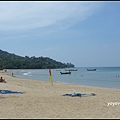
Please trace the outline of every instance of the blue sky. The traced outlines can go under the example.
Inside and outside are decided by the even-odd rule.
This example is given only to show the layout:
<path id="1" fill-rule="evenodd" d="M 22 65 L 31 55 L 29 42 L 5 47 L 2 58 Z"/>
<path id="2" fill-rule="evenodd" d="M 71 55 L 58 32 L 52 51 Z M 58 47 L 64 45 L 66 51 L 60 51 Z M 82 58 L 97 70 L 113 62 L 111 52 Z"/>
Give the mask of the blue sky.
<path id="1" fill-rule="evenodd" d="M 62 2 L 48 1 L 42 2 L 44 1 L 31 1 L 27 2 L 23 1 L 19 2 L 20 1 L 14 2 L 2 2 L 1 0 L 0 5 L 0 49 L 7 52 L 22 56 L 26 56 L 33 57 L 31 56 L 42 57 L 40 56 L 47 57 L 65 63 L 73 63 L 77 67 L 89 67 L 120 66 L 120 1 L 102 1 L 70 1 Z"/>

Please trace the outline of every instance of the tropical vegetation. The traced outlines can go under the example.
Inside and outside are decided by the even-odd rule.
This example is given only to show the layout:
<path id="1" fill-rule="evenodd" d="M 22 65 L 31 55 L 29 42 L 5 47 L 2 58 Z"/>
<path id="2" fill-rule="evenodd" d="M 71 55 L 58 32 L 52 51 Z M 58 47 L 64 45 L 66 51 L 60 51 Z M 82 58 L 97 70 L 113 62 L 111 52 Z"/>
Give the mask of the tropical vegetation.
<path id="1" fill-rule="evenodd" d="M 1 50 L 0 51 L 0 69 L 48 69 L 52 68 L 50 69 L 57 68 L 67 68 L 74 67 L 74 65 L 70 63 L 65 63 L 59 62 L 48 57 L 37 57 L 33 56 L 31 57 L 27 56 L 23 57 L 18 55 L 16 55 L 13 53 L 9 53 L 5 51 Z"/>

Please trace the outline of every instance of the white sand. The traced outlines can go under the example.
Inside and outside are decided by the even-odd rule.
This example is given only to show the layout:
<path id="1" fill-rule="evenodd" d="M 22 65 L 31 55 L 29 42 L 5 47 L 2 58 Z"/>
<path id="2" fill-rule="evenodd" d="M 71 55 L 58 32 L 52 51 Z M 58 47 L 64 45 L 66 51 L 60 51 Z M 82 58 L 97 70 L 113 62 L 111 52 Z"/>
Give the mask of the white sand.
<path id="1" fill-rule="evenodd" d="M 23 94 L 0 94 L 0 118 L 120 118 L 120 90 L 114 89 L 104 88 L 92 87 L 77 85 L 65 84 L 57 83 L 53 83 L 53 87 L 51 84 L 48 79 L 48 82 L 43 81 L 33 80 L 22 79 L 6 75 L 7 72 L 1 71 L 0 74 L 7 82 L 8 83 L 0 83 L 0 90 L 9 90 L 21 92 L 26 92 Z M 95 96 L 81 97 L 77 97 L 61 96 L 64 94 L 69 93 L 73 93 L 73 91 L 84 93 L 88 94 L 93 92 L 97 95 Z M 116 101 L 116 105 L 113 106 L 113 102 L 114 104 Z M 109 106 L 108 105 L 109 102 L 112 102 Z"/>

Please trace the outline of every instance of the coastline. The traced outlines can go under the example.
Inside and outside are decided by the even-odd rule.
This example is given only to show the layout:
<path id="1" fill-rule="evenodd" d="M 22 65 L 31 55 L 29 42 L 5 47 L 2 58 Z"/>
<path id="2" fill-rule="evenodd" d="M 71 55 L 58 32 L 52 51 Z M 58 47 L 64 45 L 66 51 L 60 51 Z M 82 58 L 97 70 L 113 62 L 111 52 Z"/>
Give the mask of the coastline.
<path id="1" fill-rule="evenodd" d="M 0 71 L 0 76 L 1 76 L 5 79 L 7 83 L 0 83 L 0 89 L 3 90 L 10 90 L 14 91 L 25 92 L 24 94 L 0 94 L 0 98 L 1 102 L 0 105 L 2 109 L 0 109 L 0 118 L 120 118 L 120 113 L 119 108 L 120 110 L 120 104 L 116 104 L 120 102 L 120 90 L 118 89 L 105 88 L 88 86 L 79 85 L 65 84 L 61 83 L 53 82 L 53 87 L 50 82 L 45 81 L 31 80 L 24 79 L 10 76 L 7 75 L 8 72 Z M 63 96 L 61 95 L 68 93 L 73 93 L 74 91 L 77 92 L 89 94 L 90 93 L 94 93 L 97 95 L 95 96 L 79 97 L 75 97 Z M 113 105 L 112 103 L 117 103 Z"/>

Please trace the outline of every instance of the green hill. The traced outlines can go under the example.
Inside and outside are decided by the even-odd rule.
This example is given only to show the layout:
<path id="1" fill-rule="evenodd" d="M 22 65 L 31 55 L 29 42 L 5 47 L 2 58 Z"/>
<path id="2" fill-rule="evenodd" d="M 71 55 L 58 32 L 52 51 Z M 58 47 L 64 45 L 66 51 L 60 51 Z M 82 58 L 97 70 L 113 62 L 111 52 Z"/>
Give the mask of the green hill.
<path id="1" fill-rule="evenodd" d="M 26 56 L 24 57 L 9 53 L 5 51 L 0 50 L 0 69 L 48 69 L 52 68 L 50 69 L 57 68 L 65 68 L 74 67 L 74 65 L 70 63 L 65 63 L 67 64 L 60 62 L 59 62 L 55 60 L 51 59 L 47 57 L 37 57 L 33 56 L 33 57 Z"/>

